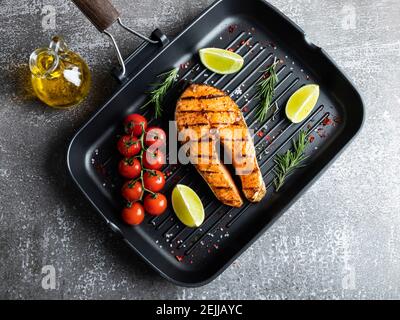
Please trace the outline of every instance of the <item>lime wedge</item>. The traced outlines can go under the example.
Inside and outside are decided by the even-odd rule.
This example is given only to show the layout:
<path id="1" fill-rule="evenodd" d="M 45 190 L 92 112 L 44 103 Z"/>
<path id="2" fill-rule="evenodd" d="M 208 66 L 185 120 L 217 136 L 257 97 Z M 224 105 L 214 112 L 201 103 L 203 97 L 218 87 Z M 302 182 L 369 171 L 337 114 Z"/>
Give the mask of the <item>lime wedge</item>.
<path id="1" fill-rule="evenodd" d="M 206 48 L 200 50 L 199 53 L 201 61 L 207 69 L 218 74 L 230 74 L 238 72 L 243 66 L 244 62 L 243 57 L 236 53 L 227 50 L 216 48 Z"/>
<path id="2" fill-rule="evenodd" d="M 310 84 L 303 87 L 296 91 L 290 98 L 286 106 L 286 115 L 291 122 L 295 123 L 299 123 L 303 121 L 307 118 L 314 108 L 317 103 L 319 97 L 320 91 L 319 86 L 314 84 Z"/>
<path id="3" fill-rule="evenodd" d="M 190 188 L 184 185 L 177 185 L 174 189 L 172 195 L 172 205 L 175 212 L 179 220 L 184 224 L 189 227 L 193 228 L 201 226 L 204 221 L 205 217 L 204 208 L 202 203 L 198 195 Z"/>

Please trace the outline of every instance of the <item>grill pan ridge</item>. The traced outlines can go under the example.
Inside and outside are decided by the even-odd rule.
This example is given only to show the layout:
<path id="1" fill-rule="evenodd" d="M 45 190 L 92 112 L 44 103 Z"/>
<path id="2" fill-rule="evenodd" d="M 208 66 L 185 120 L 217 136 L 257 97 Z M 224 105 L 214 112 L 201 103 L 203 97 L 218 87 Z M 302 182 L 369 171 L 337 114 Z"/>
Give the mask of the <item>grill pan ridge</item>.
<path id="1" fill-rule="evenodd" d="M 302 30 L 276 9 L 262 0 L 219 0 L 212 5 L 178 36 L 146 61 L 140 60 L 140 65 L 136 65 L 133 56 L 129 60 L 127 70 L 134 70 L 116 93 L 79 131 L 72 140 L 68 151 L 67 162 L 73 180 L 113 230 L 148 263 L 167 279 L 179 285 L 192 287 L 206 284 L 219 275 L 287 210 L 337 157 L 360 130 L 364 119 L 364 109 L 361 97 L 351 82 L 322 49 L 308 42 Z M 167 165 L 164 171 L 167 177 L 166 193 L 169 197 L 174 186 L 178 183 L 186 184 L 194 189 L 202 199 L 206 212 L 206 221 L 200 229 L 185 228 L 177 219 L 171 209 L 164 215 L 154 218 L 148 217 L 140 227 L 132 228 L 123 224 L 119 215 L 122 201 L 119 195 L 119 189 L 122 183 L 117 177 L 117 165 L 119 158 L 115 149 L 116 136 L 121 132 L 120 123 L 127 114 L 137 112 L 146 99 L 148 84 L 153 83 L 158 74 L 170 69 L 175 66 L 180 66 L 180 78 L 167 99 L 165 112 L 172 119 L 163 119 L 158 125 L 168 128 L 167 120 L 173 120 L 176 98 L 182 86 L 189 82 L 210 84 L 227 92 L 241 109 L 250 128 L 254 130 L 254 141 L 258 159 L 268 190 L 266 198 L 258 205 L 247 203 L 240 209 L 227 207 L 217 201 L 193 166 Z M 274 193 L 273 186 L 274 157 L 290 148 L 291 142 L 303 128 L 308 130 L 309 143 L 307 165 L 293 174 L 281 192 Z M 276 56 L 281 61 L 277 67 L 279 79 L 274 100 L 280 107 L 261 124 L 255 120 L 256 94 L 254 87 Z M 203 67 L 195 53 L 202 47 L 218 47 L 230 49 L 242 55 L 246 62 L 242 70 L 236 74 L 223 76 L 214 74 Z M 318 104 L 309 117 L 299 125 L 291 124 L 284 115 L 284 108 L 288 99 L 298 88 L 310 83 L 318 83 L 322 89 Z M 134 55 L 143 53 L 147 46 L 142 46 Z M 146 110 L 145 115 L 151 116 L 151 112 Z"/>

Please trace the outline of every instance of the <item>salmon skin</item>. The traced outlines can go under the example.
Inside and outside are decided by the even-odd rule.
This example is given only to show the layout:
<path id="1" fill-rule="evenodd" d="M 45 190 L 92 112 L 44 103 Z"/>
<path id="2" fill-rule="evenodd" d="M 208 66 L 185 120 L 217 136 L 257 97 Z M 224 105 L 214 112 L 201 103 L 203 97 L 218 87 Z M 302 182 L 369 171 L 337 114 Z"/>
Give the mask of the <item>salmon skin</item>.
<path id="1" fill-rule="evenodd" d="M 185 150 L 191 162 L 209 186 L 219 201 L 229 206 L 240 208 L 243 204 L 243 199 L 229 171 L 219 157 L 219 146 L 222 145 L 228 155 L 237 175 L 240 177 L 244 196 L 251 202 L 259 202 L 265 197 L 266 188 L 257 160 L 253 141 L 242 113 L 234 101 L 224 92 L 212 86 L 200 84 L 191 84 L 183 93 L 177 103 L 175 117 L 180 140 L 184 143 Z"/>

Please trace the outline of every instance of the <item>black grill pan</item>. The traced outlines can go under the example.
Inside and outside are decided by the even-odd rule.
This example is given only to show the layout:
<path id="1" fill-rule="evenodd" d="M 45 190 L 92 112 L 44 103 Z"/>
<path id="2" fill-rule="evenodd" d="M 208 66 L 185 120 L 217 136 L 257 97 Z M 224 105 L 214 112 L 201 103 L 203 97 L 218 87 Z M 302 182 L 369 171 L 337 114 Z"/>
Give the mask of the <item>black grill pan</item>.
<path id="1" fill-rule="evenodd" d="M 145 43 L 126 60 L 126 75 L 120 78 L 121 86 L 111 98 L 79 131 L 70 144 L 67 162 L 74 181 L 108 224 L 126 243 L 163 276 L 174 283 L 185 286 L 198 286 L 206 284 L 222 272 L 293 204 L 341 152 L 361 128 L 364 116 L 364 109 L 361 97 L 350 81 L 322 49 L 308 42 L 303 31 L 271 5 L 261 0 L 218 0 L 187 28 L 168 44 L 164 36 L 158 31 L 153 34 L 152 40 L 164 39 L 160 45 Z M 264 201 L 257 205 L 247 203 L 240 209 L 233 209 L 220 204 L 192 166 L 167 166 L 167 196 L 177 183 L 189 185 L 201 196 L 206 210 L 206 221 L 200 229 L 185 228 L 175 217 L 172 209 L 158 219 L 148 217 L 140 227 L 132 228 L 123 224 L 120 217 L 122 203 L 119 193 L 122 182 L 117 177 L 117 164 L 119 160 L 115 147 L 116 136 L 121 133 L 121 122 L 127 114 L 141 111 L 140 107 L 145 102 L 149 84 L 154 82 L 158 75 L 174 67 L 180 67 L 180 80 L 167 99 L 166 114 L 173 117 L 176 98 L 182 86 L 189 82 L 208 83 L 228 92 L 242 109 L 249 127 L 256 130 L 254 138 L 260 165 L 268 188 L 268 194 Z M 293 174 L 279 194 L 274 192 L 272 183 L 275 155 L 286 151 L 301 129 L 309 129 L 308 165 Z M 257 101 L 255 96 L 254 85 L 262 75 L 262 71 L 273 62 L 275 56 L 282 61 L 278 67 L 279 81 L 275 97 L 280 109 L 269 116 L 265 123 L 257 123 L 254 118 L 254 111 Z M 245 57 L 246 64 L 240 73 L 227 76 L 216 75 L 203 68 L 198 59 L 197 50 L 204 47 L 217 47 L 231 49 Z M 291 124 L 284 116 L 284 108 L 289 96 L 302 86 L 309 83 L 318 83 L 322 89 L 318 105 L 306 121 L 298 125 Z M 168 129 L 167 119 L 158 124 Z"/>

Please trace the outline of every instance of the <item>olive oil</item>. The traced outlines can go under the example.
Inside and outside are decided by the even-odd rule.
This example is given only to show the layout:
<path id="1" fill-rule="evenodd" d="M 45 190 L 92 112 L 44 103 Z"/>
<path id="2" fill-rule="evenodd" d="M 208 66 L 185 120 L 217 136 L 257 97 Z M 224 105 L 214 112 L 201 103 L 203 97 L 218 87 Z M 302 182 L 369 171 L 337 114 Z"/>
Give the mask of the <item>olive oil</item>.
<path id="1" fill-rule="evenodd" d="M 63 40 L 58 37 L 54 37 L 49 48 L 38 49 L 33 52 L 30 58 L 30 68 L 32 75 L 32 86 L 38 98 L 49 106 L 57 108 L 68 108 L 81 102 L 88 94 L 90 89 L 91 79 L 89 68 L 83 59 L 77 54 L 68 49 Z"/>

